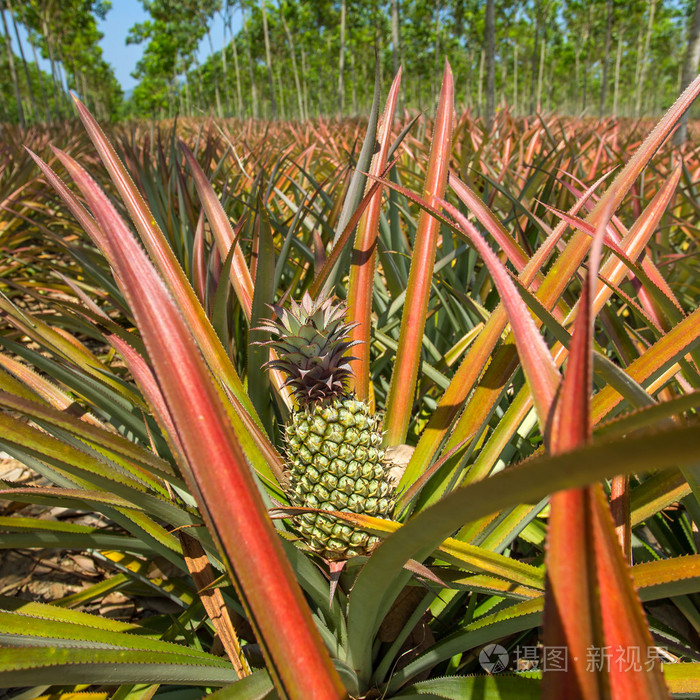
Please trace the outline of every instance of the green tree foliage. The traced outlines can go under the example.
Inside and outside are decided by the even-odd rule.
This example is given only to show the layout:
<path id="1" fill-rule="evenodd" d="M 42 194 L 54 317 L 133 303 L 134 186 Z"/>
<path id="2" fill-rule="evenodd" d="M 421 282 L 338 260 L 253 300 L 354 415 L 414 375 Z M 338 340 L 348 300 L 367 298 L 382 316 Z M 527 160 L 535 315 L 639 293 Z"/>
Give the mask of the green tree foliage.
<path id="1" fill-rule="evenodd" d="M 280 118 L 299 118 L 315 114 L 336 115 L 340 103 L 346 114 L 365 113 L 372 94 L 375 45 L 380 59 L 380 70 L 385 90 L 393 76 L 395 55 L 405 70 L 403 103 L 414 109 L 430 109 L 437 96 L 437 86 L 444 59 L 448 57 L 454 70 L 458 102 L 478 113 L 484 113 L 488 99 L 484 0 L 408 0 L 375 2 L 368 0 L 346 0 L 345 52 L 341 82 L 341 0 L 265 0 L 272 61 L 271 87 L 267 70 L 261 0 L 228 1 L 222 10 L 233 14 L 235 32 L 222 51 L 211 55 L 201 66 L 183 60 L 196 37 L 203 37 L 220 3 L 176 3 L 186 15 L 187 37 L 174 41 L 182 61 L 175 71 L 172 62 L 153 62 L 149 73 L 144 69 L 135 105 L 138 112 L 154 113 L 153 108 L 144 108 L 143 99 L 158 101 L 161 114 L 185 110 L 190 113 L 224 112 L 237 116 L 271 116 L 273 95 Z M 613 113 L 633 116 L 656 113 L 667 107 L 678 92 L 692 0 L 503 0 L 496 3 L 493 98 L 496 108 L 506 103 L 517 113 L 554 110 L 582 114 Z M 230 93 L 244 96 L 239 108 L 233 99 L 217 101 L 222 65 L 230 66 L 239 61 L 239 73 L 228 72 Z M 398 11 L 400 46 L 394 47 L 392 36 L 392 11 Z M 173 10 L 165 23 L 176 24 L 182 16 Z M 167 0 L 144 2 L 147 7 L 169 6 Z M 168 31 L 157 33 L 166 53 Z"/>
<path id="2" fill-rule="evenodd" d="M 104 60 L 99 42 L 103 36 L 97 25 L 98 19 L 104 19 L 112 4 L 106 0 L 3 0 L 1 6 L 6 16 L 4 30 L 14 37 L 20 56 L 14 56 L 17 90 L 12 90 L 11 73 L 4 68 L 0 74 L 0 89 L 6 98 L 3 107 L 3 118 L 13 122 L 18 120 L 17 93 L 27 121 L 39 122 L 62 118 L 69 113 L 67 90 L 75 91 L 103 119 L 120 117 L 122 110 L 122 89 L 115 77 L 112 67 Z M 29 48 L 20 43 L 18 25 L 23 26 L 29 39 Z M 37 68 L 38 55 L 49 61 L 50 71 L 46 72 Z M 3 56 L 4 66 L 9 67 L 10 55 Z"/>
<path id="3" fill-rule="evenodd" d="M 182 114 L 250 117 L 300 119 L 315 115 L 365 114 L 372 96 L 376 50 L 383 87 L 386 91 L 398 64 L 403 65 L 405 75 L 400 104 L 414 110 L 429 110 L 434 105 L 444 58 L 449 58 L 454 72 L 457 103 L 477 114 L 486 114 L 487 104 L 508 105 L 515 114 L 554 111 L 576 114 L 641 116 L 666 110 L 680 89 L 694 0 L 499 0 L 495 7 L 493 83 L 489 82 L 485 36 L 486 0 L 141 0 L 149 19 L 132 27 L 126 43 L 144 44 L 144 52 L 133 75 L 140 81 L 124 111 L 121 90 L 101 53 L 97 20 L 104 17 L 111 4 L 105 0 L 0 0 L 8 18 L 7 33 L 14 32 L 11 19 L 28 29 L 31 48 L 48 60 L 51 67 L 41 80 L 29 54 L 15 57 L 13 72 L 5 55 L 1 89 L 6 99 L 2 108 L 5 119 L 18 120 L 16 92 L 29 121 L 59 119 L 68 114 L 66 90 L 75 90 L 102 119 L 127 113 L 136 117 L 161 118 Z M 214 52 L 211 29 L 218 14 L 225 29 L 224 49 Z M 200 47 L 209 45 L 211 54 L 201 64 L 197 58 Z M 269 43 L 269 64 L 266 52 L 266 32 Z"/>
<path id="4" fill-rule="evenodd" d="M 194 80 L 181 80 L 196 63 L 196 53 L 200 40 L 206 35 L 211 16 L 222 7 L 220 0 L 141 0 L 145 10 L 150 13 L 151 19 L 135 25 L 130 31 L 127 43 L 147 43 L 142 59 L 138 62 L 134 76 L 140 81 L 133 93 L 133 106 L 136 113 L 160 118 L 173 115 L 175 109 L 191 111 L 194 105 L 201 105 L 201 92 Z M 213 62 L 221 59 L 212 56 Z M 199 65 L 196 69 L 199 78 Z"/>
<path id="5" fill-rule="evenodd" d="M 11 80 L 8 57 L 5 51 L 0 51 L 0 94 L 0 121 L 16 123 L 18 119 L 17 101 Z M 51 88 L 51 79 L 48 74 L 38 69 L 34 62 L 28 65 L 29 80 L 35 95 L 41 94 L 41 87 L 48 92 Z M 26 76 L 20 69 L 18 75 L 20 98 L 23 104 L 23 114 L 31 120 L 33 116 L 28 95 L 29 91 L 27 87 Z M 44 114 L 41 105 L 37 105 L 39 112 L 36 121 L 42 121 Z M 52 111 L 54 107 L 52 99 L 48 107 Z"/>

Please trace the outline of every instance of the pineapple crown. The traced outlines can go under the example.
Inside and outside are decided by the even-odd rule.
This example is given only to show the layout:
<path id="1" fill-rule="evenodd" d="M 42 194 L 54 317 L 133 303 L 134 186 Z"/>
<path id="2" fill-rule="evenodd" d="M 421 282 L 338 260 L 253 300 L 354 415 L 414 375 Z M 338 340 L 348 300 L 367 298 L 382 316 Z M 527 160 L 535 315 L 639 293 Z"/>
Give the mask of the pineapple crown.
<path id="1" fill-rule="evenodd" d="M 351 375 L 350 361 L 357 358 L 344 356 L 347 350 L 361 341 L 347 341 L 348 332 L 358 324 L 348 324 L 344 321 L 346 310 L 344 303 L 329 296 L 313 301 L 307 291 L 299 304 L 292 301 L 289 310 L 277 305 L 271 305 L 275 318 L 262 320 L 260 330 L 269 331 L 273 337 L 263 344 L 273 348 L 279 357 L 264 364 L 265 369 L 279 369 L 288 376 L 284 386 L 290 386 L 300 407 L 341 397 L 346 394 L 346 381 Z"/>

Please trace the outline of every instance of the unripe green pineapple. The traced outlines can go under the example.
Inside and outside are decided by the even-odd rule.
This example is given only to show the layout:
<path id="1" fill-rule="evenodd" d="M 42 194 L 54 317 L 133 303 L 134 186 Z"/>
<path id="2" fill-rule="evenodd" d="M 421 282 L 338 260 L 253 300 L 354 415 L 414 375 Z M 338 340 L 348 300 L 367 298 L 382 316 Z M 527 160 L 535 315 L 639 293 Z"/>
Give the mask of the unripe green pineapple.
<path id="1" fill-rule="evenodd" d="M 276 319 L 263 321 L 263 328 L 274 336 L 267 344 L 276 351 L 278 358 L 267 363 L 266 368 L 282 370 L 287 376 L 286 384 L 291 387 L 298 406 L 292 413 L 286 429 L 286 446 L 289 474 L 288 494 L 292 504 L 299 507 L 359 513 L 386 518 L 392 513 L 395 503 L 394 489 L 388 479 L 388 468 L 384 461 L 378 418 L 372 414 L 368 405 L 352 397 L 344 387 L 351 372 L 346 351 L 356 343 L 346 340 L 351 326 L 344 322 L 345 306 L 329 298 L 314 302 L 307 293 L 300 304 L 292 302 L 289 310 L 273 305 Z M 329 560 L 342 560 L 369 552 L 378 542 L 377 538 L 334 517 L 316 513 L 305 513 L 299 517 L 299 529 L 309 547 Z"/>

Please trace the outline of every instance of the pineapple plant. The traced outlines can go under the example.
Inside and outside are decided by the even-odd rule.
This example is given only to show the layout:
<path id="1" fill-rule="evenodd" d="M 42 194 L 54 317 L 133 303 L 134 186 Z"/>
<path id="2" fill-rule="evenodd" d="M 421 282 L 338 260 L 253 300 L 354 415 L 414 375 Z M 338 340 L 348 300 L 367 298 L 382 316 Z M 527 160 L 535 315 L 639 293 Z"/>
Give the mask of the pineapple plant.
<path id="1" fill-rule="evenodd" d="M 287 491 L 292 505 L 322 511 L 344 511 L 386 518 L 392 513 L 395 501 L 381 444 L 380 420 L 367 403 L 356 399 L 347 389 L 347 381 L 351 375 L 349 349 L 357 343 L 348 340 L 348 334 L 353 326 L 345 322 L 345 306 L 330 296 L 314 301 L 307 292 L 300 303 L 292 302 L 289 310 L 277 305 L 272 306 L 276 318 L 263 320 L 261 329 L 271 332 L 273 338 L 264 343 L 277 352 L 277 358 L 266 363 L 267 369 L 278 369 L 287 375 L 285 386 L 290 386 L 297 405 L 285 427 L 288 471 Z M 379 542 L 378 538 L 322 512 L 304 512 L 299 519 L 299 529 L 308 547 L 330 561 L 342 561 L 354 556 L 366 554 Z"/>

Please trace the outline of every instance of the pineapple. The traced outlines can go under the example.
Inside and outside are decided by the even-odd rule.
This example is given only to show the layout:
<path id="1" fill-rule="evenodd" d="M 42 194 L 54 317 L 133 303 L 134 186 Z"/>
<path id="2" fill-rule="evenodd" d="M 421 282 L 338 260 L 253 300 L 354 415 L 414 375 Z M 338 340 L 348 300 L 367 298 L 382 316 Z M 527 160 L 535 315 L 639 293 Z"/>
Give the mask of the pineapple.
<path id="1" fill-rule="evenodd" d="M 380 422 L 366 403 L 356 400 L 346 389 L 346 381 L 352 373 L 346 351 L 356 343 L 347 339 L 351 327 L 344 321 L 345 306 L 330 297 L 314 302 L 307 292 L 299 304 L 292 302 L 289 310 L 272 305 L 276 319 L 263 321 L 261 330 L 269 331 L 274 337 L 266 343 L 276 351 L 278 358 L 265 364 L 266 368 L 280 370 L 288 376 L 285 385 L 291 386 L 297 405 L 286 427 L 286 447 L 289 481 L 287 489 L 292 506 L 359 513 L 388 518 L 395 505 L 394 488 L 390 482 L 381 444 Z M 380 539 L 331 516 L 309 512 L 299 516 L 299 530 L 309 547 L 331 562 L 369 553 Z"/>

